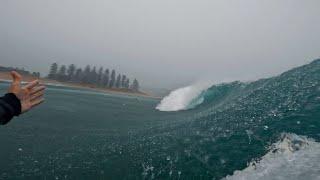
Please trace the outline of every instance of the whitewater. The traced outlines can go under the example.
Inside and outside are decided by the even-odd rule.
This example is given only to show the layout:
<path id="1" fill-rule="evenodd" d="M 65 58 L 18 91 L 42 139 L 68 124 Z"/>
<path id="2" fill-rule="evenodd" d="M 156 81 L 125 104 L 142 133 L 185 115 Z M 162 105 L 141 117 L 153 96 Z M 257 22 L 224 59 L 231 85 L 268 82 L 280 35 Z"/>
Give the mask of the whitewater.
<path id="1" fill-rule="evenodd" d="M 156 109 L 160 110 L 161 111 L 173 111 L 186 110 L 194 107 L 204 102 L 204 98 L 200 98 L 200 99 L 193 103 L 192 103 L 195 99 L 197 97 L 204 91 L 208 89 L 208 88 L 212 86 L 212 83 L 208 82 L 202 82 L 200 83 L 196 83 L 192 85 L 177 89 L 177 90 L 172 91 L 169 95 L 165 97 L 161 100 L 160 104 L 157 105 Z"/>
<path id="2" fill-rule="evenodd" d="M 281 140 L 271 146 L 269 152 L 257 161 L 251 162 L 248 167 L 243 170 L 235 171 L 233 175 L 222 179 L 225 180 L 289 180 L 300 180 L 304 179 L 309 180 L 315 180 L 320 179 L 320 143 L 316 142 L 314 139 L 310 139 L 304 136 L 299 136 L 295 134 L 287 134 L 285 133 L 281 135 Z"/>

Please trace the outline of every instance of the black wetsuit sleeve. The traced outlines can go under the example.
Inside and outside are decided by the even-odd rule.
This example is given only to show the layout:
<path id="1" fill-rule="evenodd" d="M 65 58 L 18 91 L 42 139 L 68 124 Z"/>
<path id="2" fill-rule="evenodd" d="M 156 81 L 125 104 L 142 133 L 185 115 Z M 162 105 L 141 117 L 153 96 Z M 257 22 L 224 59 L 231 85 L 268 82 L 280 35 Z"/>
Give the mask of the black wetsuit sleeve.
<path id="1" fill-rule="evenodd" d="M 2 97 L 0 97 L 0 124 L 3 125 L 8 123 L 14 116 L 19 116 L 17 115 L 21 114 L 21 104 L 19 99 L 12 93 L 9 93 Z"/>

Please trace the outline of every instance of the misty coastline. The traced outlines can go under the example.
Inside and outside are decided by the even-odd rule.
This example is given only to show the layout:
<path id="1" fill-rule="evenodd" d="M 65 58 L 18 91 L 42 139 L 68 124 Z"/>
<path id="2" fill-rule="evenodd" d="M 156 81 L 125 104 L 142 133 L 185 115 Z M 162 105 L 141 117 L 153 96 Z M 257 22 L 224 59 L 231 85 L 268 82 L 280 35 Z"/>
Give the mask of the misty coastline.
<path id="1" fill-rule="evenodd" d="M 109 88 L 103 88 L 95 87 L 91 85 L 82 83 L 64 82 L 53 80 L 46 78 L 39 78 L 41 82 L 42 83 L 46 85 L 53 86 L 61 86 L 86 90 L 91 90 L 109 94 L 116 94 L 132 96 L 148 97 L 149 98 L 159 99 L 162 97 L 158 97 L 150 94 L 146 92 L 138 91 L 140 92 L 134 92 L 126 90 L 121 89 Z M 2 82 L 6 83 L 11 82 L 11 77 L 9 73 L 10 72 L 0 72 L 0 82 Z M 27 75 L 23 77 L 23 83 L 31 81 L 38 78 L 31 75 Z"/>

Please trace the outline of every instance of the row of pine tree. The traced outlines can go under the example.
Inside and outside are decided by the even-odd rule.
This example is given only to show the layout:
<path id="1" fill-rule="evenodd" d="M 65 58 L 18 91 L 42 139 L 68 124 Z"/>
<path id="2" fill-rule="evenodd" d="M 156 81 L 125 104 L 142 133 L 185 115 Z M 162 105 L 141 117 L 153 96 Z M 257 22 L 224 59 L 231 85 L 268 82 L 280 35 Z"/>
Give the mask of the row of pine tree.
<path id="1" fill-rule="evenodd" d="M 78 68 L 73 64 L 68 66 L 64 65 L 59 66 L 57 63 L 53 63 L 50 68 L 50 71 L 47 78 L 63 82 L 72 82 L 88 84 L 93 85 L 98 87 L 109 88 L 124 89 L 136 92 L 138 92 L 140 87 L 137 78 L 130 84 L 130 79 L 125 75 L 120 74 L 116 75 L 116 70 L 109 71 L 109 69 L 105 69 L 101 66 L 97 72 L 96 67 L 91 68 L 88 64 L 84 69 Z"/>

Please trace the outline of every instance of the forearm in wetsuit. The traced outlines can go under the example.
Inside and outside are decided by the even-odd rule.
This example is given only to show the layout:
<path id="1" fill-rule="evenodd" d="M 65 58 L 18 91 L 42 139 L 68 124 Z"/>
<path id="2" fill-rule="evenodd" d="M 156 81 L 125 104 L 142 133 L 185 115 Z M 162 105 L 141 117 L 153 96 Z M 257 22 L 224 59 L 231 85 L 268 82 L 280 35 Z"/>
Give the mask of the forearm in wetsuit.
<path id="1" fill-rule="evenodd" d="M 7 93 L 5 96 L 1 97 L 0 98 L 0 124 L 3 125 L 8 123 L 14 116 L 19 116 L 17 115 L 21 114 L 21 105 L 20 101 L 16 96 L 15 94 L 11 93 Z"/>

